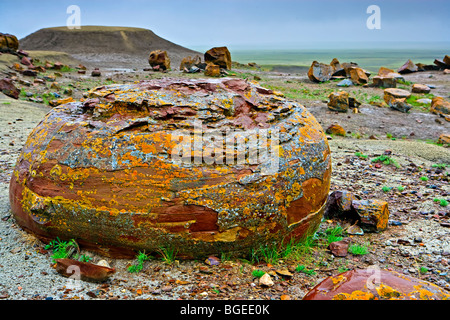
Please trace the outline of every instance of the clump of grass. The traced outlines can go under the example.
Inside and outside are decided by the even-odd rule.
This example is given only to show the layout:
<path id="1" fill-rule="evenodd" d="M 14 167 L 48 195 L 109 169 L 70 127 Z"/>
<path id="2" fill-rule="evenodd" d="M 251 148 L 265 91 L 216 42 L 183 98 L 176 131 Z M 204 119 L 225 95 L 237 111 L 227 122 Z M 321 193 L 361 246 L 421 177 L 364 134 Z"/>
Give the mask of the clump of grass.
<path id="1" fill-rule="evenodd" d="M 269 264 L 274 264 L 272 265 L 278 264 L 279 261 L 282 255 L 281 254 L 281 248 L 274 244 L 263 244 L 256 249 L 252 250 L 251 257 L 252 255 L 252 261 L 261 262 L 259 261 L 264 261 Z"/>
<path id="2" fill-rule="evenodd" d="M 405 190 L 405 187 L 403 186 L 399 186 L 398 185 L 397 190 L 401 192 Z"/>
<path id="3" fill-rule="evenodd" d="M 432 200 L 435 202 L 439 202 L 439 205 L 443 207 L 447 207 L 449 204 L 449 202 L 445 199 L 440 199 L 436 198 Z"/>
<path id="4" fill-rule="evenodd" d="M 145 252 L 143 252 L 139 251 L 138 255 L 136 257 L 137 263 L 133 265 L 128 267 L 128 271 L 131 273 L 136 273 L 140 272 L 143 268 L 143 265 L 146 260 L 149 260 L 149 258 Z"/>
<path id="5" fill-rule="evenodd" d="M 52 249 L 53 253 L 51 257 L 53 262 L 56 262 L 56 259 L 64 259 L 71 258 L 71 257 L 74 253 L 79 251 L 79 249 L 78 245 L 74 239 L 72 239 L 69 241 L 63 241 L 59 239 L 59 237 L 56 238 L 56 239 L 52 241 L 44 247 L 47 250 Z"/>
<path id="6" fill-rule="evenodd" d="M 327 243 L 329 244 L 333 242 L 340 241 L 344 238 L 342 237 L 343 233 L 343 229 L 341 226 L 337 226 L 333 228 L 329 228 L 325 230 L 325 234 L 327 239 Z"/>
<path id="7" fill-rule="evenodd" d="M 428 268 L 422 266 L 421 268 L 420 266 L 419 272 L 420 274 L 424 274 L 428 272 Z"/>
<path id="8" fill-rule="evenodd" d="M 295 271 L 300 273 L 300 272 L 304 273 L 308 275 L 314 275 L 317 273 L 313 270 L 309 270 L 303 265 L 297 265 L 296 269 L 295 270 Z"/>
<path id="9" fill-rule="evenodd" d="M 398 79 L 397 82 L 399 84 L 406 85 L 408 86 L 413 84 L 413 82 L 401 79 Z"/>
<path id="10" fill-rule="evenodd" d="M 348 271 L 349 269 L 347 267 L 341 266 L 338 268 L 338 273 L 342 273 Z"/>
<path id="11" fill-rule="evenodd" d="M 71 72 L 75 71 L 75 69 L 68 67 L 70 66 L 65 65 L 64 66 L 63 65 L 59 71 L 62 72 Z"/>
<path id="12" fill-rule="evenodd" d="M 261 278 L 265 273 L 264 271 L 257 269 L 256 269 L 252 271 L 252 276 L 255 278 Z"/>
<path id="13" fill-rule="evenodd" d="M 348 251 L 349 252 L 354 255 L 363 255 L 368 254 L 368 249 L 366 245 L 353 244 L 349 246 Z"/>
<path id="14" fill-rule="evenodd" d="M 370 161 L 373 163 L 375 163 L 380 162 L 386 165 L 394 165 L 396 168 L 400 168 L 400 166 L 395 159 L 392 158 L 386 155 L 382 155 L 380 156 L 375 158 Z"/>
<path id="15" fill-rule="evenodd" d="M 447 167 L 447 164 L 433 164 L 432 166 L 433 168 L 444 169 Z"/>
<path id="16" fill-rule="evenodd" d="M 376 102 L 382 101 L 381 97 L 379 95 L 375 95 L 367 99 L 367 102 L 370 104 Z"/>
<path id="17" fill-rule="evenodd" d="M 364 155 L 364 154 L 360 152 L 356 152 L 355 155 L 356 156 L 360 158 L 367 159 L 368 157 L 368 155 Z"/>
<path id="18" fill-rule="evenodd" d="M 392 187 L 387 186 L 383 186 L 382 189 L 382 191 L 386 193 L 387 192 L 391 191 L 392 189 Z"/>
<path id="19" fill-rule="evenodd" d="M 262 244 L 258 247 L 252 248 L 249 253 L 249 261 L 252 263 L 258 263 L 263 262 L 274 265 L 278 264 L 281 259 L 286 260 L 296 261 L 308 259 L 317 243 L 316 235 L 314 234 L 308 234 L 299 240 L 292 239 L 286 242 L 282 240 L 281 244 Z"/>
<path id="20" fill-rule="evenodd" d="M 92 258 L 87 255 L 83 255 L 85 254 L 81 255 L 79 258 L 79 261 L 84 262 L 89 262 Z"/>
<path id="21" fill-rule="evenodd" d="M 176 259 L 175 259 L 178 252 L 179 251 L 172 247 L 163 247 L 158 250 L 162 257 L 163 262 L 170 265 L 174 263 Z"/>
<path id="22" fill-rule="evenodd" d="M 429 178 L 425 176 L 422 176 L 421 175 L 420 180 L 424 181 L 428 181 L 429 179 Z"/>

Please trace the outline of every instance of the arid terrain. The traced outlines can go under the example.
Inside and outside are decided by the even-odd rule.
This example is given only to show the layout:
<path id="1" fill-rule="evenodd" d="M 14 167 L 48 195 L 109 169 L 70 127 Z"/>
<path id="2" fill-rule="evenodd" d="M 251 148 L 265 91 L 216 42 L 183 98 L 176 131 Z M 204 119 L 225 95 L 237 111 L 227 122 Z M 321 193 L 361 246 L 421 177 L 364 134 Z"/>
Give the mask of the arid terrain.
<path id="1" fill-rule="evenodd" d="M 62 71 L 48 70 L 37 78 L 46 78 L 43 82 L 34 83 L 34 77 L 24 76 L 9 67 L 18 61 L 16 56 L 4 54 L 0 56 L 0 77 L 15 77 L 14 82 L 21 91 L 18 101 L 0 93 L 0 299 L 105 299 L 190 299 L 197 300 L 230 299 L 299 300 L 325 277 L 355 268 L 377 267 L 381 269 L 394 270 L 433 283 L 450 292 L 450 205 L 435 200 L 450 200 L 450 147 L 437 143 L 440 134 L 450 134 L 450 123 L 438 115 L 430 113 L 430 104 L 415 104 L 408 114 L 375 104 L 383 100 L 383 89 L 363 86 L 337 87 L 337 80 L 314 84 L 305 72 L 293 73 L 274 71 L 263 71 L 259 68 L 235 63 L 227 76 L 257 81 L 264 87 L 282 92 L 286 98 L 300 102 L 313 114 L 325 130 L 332 124 L 339 124 L 346 130 L 346 136 L 328 134 L 332 157 L 332 174 L 331 191 L 348 190 L 360 199 L 380 199 L 388 202 L 390 214 L 388 230 L 376 233 L 352 234 L 345 232 L 349 226 L 331 218 L 323 220 L 312 244 L 300 246 L 295 250 L 278 252 L 270 257 L 252 256 L 237 258 L 218 253 L 215 260 L 184 260 L 165 258 L 157 254 L 144 262 L 141 272 L 132 273 L 127 270 L 136 260 L 107 258 L 81 248 L 80 254 L 88 255 L 94 263 L 104 259 L 117 272 L 102 284 L 72 280 L 59 275 L 53 267 L 51 250 L 43 243 L 17 226 L 11 213 L 8 194 L 10 177 L 17 158 L 29 134 L 51 108 L 54 100 L 69 98 L 80 99 L 87 90 L 104 84 L 129 83 L 164 77 L 206 77 L 203 73 L 184 73 L 178 69 L 179 62 L 168 72 L 144 71 L 147 64 L 147 52 L 127 58 L 125 53 L 89 53 L 87 49 L 82 52 L 65 54 L 56 52 L 35 51 L 31 41 L 26 50 L 43 64 L 47 60 L 53 62 L 59 61 L 70 67 Z M 439 70 L 405 74 L 403 83 L 397 87 L 410 91 L 414 83 L 433 85 L 430 94 L 448 99 L 450 88 L 450 76 Z M 366 249 L 366 253 L 349 253 L 344 257 L 334 256 L 328 248 L 328 234 L 338 226 L 343 228 L 338 235 Z M 347 91 L 361 103 L 358 112 L 337 113 L 327 109 L 328 94 L 341 90 Z M 256 269 L 271 274 L 274 285 L 266 286 L 259 284 Z M 397 162 L 398 166 L 376 163 L 371 160 L 386 153 Z M 194 52 L 177 51 L 174 61 Z M 96 66 L 101 70 L 101 77 L 92 77 L 91 72 Z M 88 66 L 85 74 L 78 73 L 78 64 Z M 61 48 L 52 47 L 45 50 L 62 51 Z M 431 95 L 415 94 L 419 98 Z"/>

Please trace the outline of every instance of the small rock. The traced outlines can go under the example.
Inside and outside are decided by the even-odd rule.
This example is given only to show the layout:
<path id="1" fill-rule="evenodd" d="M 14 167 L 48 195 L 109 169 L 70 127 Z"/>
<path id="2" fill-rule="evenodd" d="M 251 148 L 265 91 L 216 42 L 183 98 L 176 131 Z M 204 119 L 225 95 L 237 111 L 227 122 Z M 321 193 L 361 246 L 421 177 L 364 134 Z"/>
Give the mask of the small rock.
<path id="1" fill-rule="evenodd" d="M 346 229 L 347 233 L 353 235 L 363 235 L 364 233 L 364 232 L 360 227 L 356 225 L 354 225 L 350 226 L 350 227 Z"/>
<path id="2" fill-rule="evenodd" d="M 94 77 L 100 77 L 101 75 L 101 73 L 99 69 L 97 68 L 96 68 L 91 72 L 91 76 Z"/>
<path id="3" fill-rule="evenodd" d="M 331 252 L 334 256 L 340 257 L 344 257 L 347 256 L 348 253 L 349 241 L 345 239 L 343 240 L 330 243 L 329 248 Z"/>
<path id="4" fill-rule="evenodd" d="M 11 80 L 12 79 L 5 78 L 1 80 L 0 81 L 0 91 L 4 93 L 6 95 L 12 98 L 17 99 L 18 99 L 20 92 L 21 91 L 17 88 L 15 86 Z"/>
<path id="5" fill-rule="evenodd" d="M 169 285 L 165 286 L 164 285 L 161 289 L 161 291 L 166 292 L 168 292 L 172 291 L 173 287 Z"/>
<path id="6" fill-rule="evenodd" d="M 99 266 L 103 266 L 109 268 L 110 268 L 110 267 L 109 263 L 105 260 L 101 260 L 97 262 L 98 267 Z"/>
<path id="7" fill-rule="evenodd" d="M 81 280 L 86 281 L 99 281 L 99 282 L 107 280 L 109 276 L 115 273 L 115 269 L 97 265 L 85 262 L 81 262 L 73 259 L 56 259 L 56 271 L 64 276 L 69 277 L 77 270 Z"/>
<path id="8" fill-rule="evenodd" d="M 22 74 L 25 76 L 29 76 L 33 77 L 37 76 L 37 72 L 33 70 L 27 69 L 28 70 L 24 70 Z"/>
<path id="9" fill-rule="evenodd" d="M 345 79 L 337 83 L 337 86 L 342 87 L 348 87 L 353 85 L 353 82 L 349 79 Z"/>
<path id="10" fill-rule="evenodd" d="M 412 92 L 415 93 L 429 93 L 431 89 L 426 85 L 420 84 L 414 84 L 412 87 Z"/>
<path id="11" fill-rule="evenodd" d="M 220 263 L 220 259 L 214 256 L 212 256 L 208 257 L 205 261 L 205 263 L 212 266 L 217 265 L 221 264 Z"/>
<path id="12" fill-rule="evenodd" d="M 332 134 L 341 136 L 345 136 L 346 134 L 346 133 L 345 129 L 341 126 L 337 124 L 333 124 L 326 129 L 326 133 L 328 134 Z"/>
<path id="13" fill-rule="evenodd" d="M 278 269 L 277 271 L 276 269 L 276 273 L 281 276 L 283 277 L 290 278 L 294 275 L 286 269 Z"/>
<path id="14" fill-rule="evenodd" d="M 426 104 L 431 104 L 432 100 L 427 98 L 424 98 L 416 100 L 417 103 Z"/>
<path id="15" fill-rule="evenodd" d="M 267 273 L 266 273 L 259 279 L 259 283 L 261 286 L 265 286 L 270 287 L 274 285 L 274 283 L 271 278 L 269 274 Z"/>

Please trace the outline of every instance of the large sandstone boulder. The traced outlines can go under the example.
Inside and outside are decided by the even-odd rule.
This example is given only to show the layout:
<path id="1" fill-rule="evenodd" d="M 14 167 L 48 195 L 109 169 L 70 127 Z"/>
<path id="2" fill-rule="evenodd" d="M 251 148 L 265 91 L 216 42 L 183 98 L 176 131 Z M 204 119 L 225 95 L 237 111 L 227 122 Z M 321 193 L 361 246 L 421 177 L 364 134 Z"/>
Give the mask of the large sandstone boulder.
<path id="1" fill-rule="evenodd" d="M 192 68 L 190 67 L 198 66 L 202 62 L 200 56 L 197 55 L 192 57 L 190 56 L 183 58 L 180 64 L 180 70 L 182 71 L 186 69 L 186 70 L 190 70 Z"/>
<path id="2" fill-rule="evenodd" d="M 353 83 L 356 84 L 360 85 L 367 84 L 369 80 L 368 76 L 367 75 L 363 69 L 358 67 L 354 67 L 349 69 L 349 75 Z"/>
<path id="3" fill-rule="evenodd" d="M 333 92 L 328 96 L 329 100 L 328 104 L 327 105 L 330 110 L 340 112 L 347 112 L 350 108 L 352 109 L 357 108 L 362 104 L 355 99 L 355 98 L 350 96 L 348 92 L 344 91 L 339 91 L 337 92 Z"/>
<path id="4" fill-rule="evenodd" d="M 396 88 L 397 80 L 403 78 L 400 74 L 395 72 L 394 70 L 384 67 L 380 67 L 380 68 L 377 75 L 372 78 L 374 88 L 375 87 L 392 88 Z"/>
<path id="5" fill-rule="evenodd" d="M 392 103 L 397 99 L 407 99 L 411 96 L 411 92 L 410 92 L 406 90 L 394 88 L 387 88 L 389 89 L 384 89 L 384 102 L 385 102 L 390 105 Z"/>
<path id="6" fill-rule="evenodd" d="M 192 258 L 227 252 L 248 254 L 250 249 L 268 242 L 298 239 L 319 226 L 325 209 L 330 185 L 331 169 L 330 150 L 322 127 L 303 105 L 285 99 L 278 93 L 241 79 L 226 78 L 214 79 L 179 79 L 163 78 L 132 84 L 102 86 L 89 91 L 85 100 L 68 103 L 52 109 L 30 135 L 18 159 L 10 184 L 10 207 L 18 224 L 46 242 L 55 239 L 75 239 L 82 247 L 115 257 L 133 257 L 139 249 L 151 253 L 165 247 L 175 248 L 180 257 Z"/>
<path id="7" fill-rule="evenodd" d="M 431 105 L 430 112 L 436 114 L 437 114 L 443 117 L 448 121 L 450 121 L 450 102 L 441 97 L 434 97 L 432 100 Z"/>
<path id="8" fill-rule="evenodd" d="M 333 191 L 329 196 L 327 207 L 324 216 L 328 219 L 336 218 L 347 222 L 353 225 L 356 224 L 366 232 L 378 232 L 386 230 L 388 226 L 388 222 L 390 214 L 387 201 L 374 199 L 364 200 L 359 200 L 351 193 L 345 190 L 339 190 L 337 191 Z"/>
<path id="9" fill-rule="evenodd" d="M 212 63 L 208 63 L 205 69 L 204 75 L 211 77 L 220 77 L 221 73 L 220 72 L 220 67 L 217 65 Z"/>
<path id="10" fill-rule="evenodd" d="M 329 96 L 328 95 L 329 101 L 327 105 L 330 110 L 340 112 L 347 112 L 349 108 L 349 93 L 345 91 L 340 91 L 336 92 L 332 92 Z"/>
<path id="11" fill-rule="evenodd" d="M 9 34 L 0 33 L 0 52 L 10 53 L 14 53 L 18 50 L 19 46 L 19 42 L 16 36 Z"/>
<path id="12" fill-rule="evenodd" d="M 152 68 L 160 70 L 169 70 L 170 68 L 170 59 L 166 51 L 159 50 L 155 50 L 150 53 L 149 58 L 149 63 Z"/>
<path id="13" fill-rule="evenodd" d="M 205 63 L 209 62 L 219 66 L 219 67 L 224 69 L 231 70 L 232 66 L 231 54 L 230 53 L 227 47 L 223 46 L 225 47 L 216 47 L 212 48 L 205 53 L 204 55 L 204 59 Z"/>
<path id="14" fill-rule="evenodd" d="M 377 76 L 379 75 L 372 77 L 373 85 L 374 87 L 389 88 L 396 88 L 397 82 L 396 78 L 389 76 Z"/>
<path id="15" fill-rule="evenodd" d="M 450 294 L 444 289 L 429 282 L 394 271 L 383 270 L 376 267 L 364 269 L 356 269 L 328 277 L 317 285 L 309 292 L 304 296 L 303 300 L 450 300 Z"/>
<path id="16" fill-rule="evenodd" d="M 405 74 L 409 73 L 416 72 L 418 71 L 418 67 L 409 59 L 396 71 L 401 74 Z"/>
<path id="17" fill-rule="evenodd" d="M 333 67 L 329 65 L 315 61 L 313 61 L 307 74 L 309 79 L 314 82 L 324 82 L 330 80 L 334 72 Z"/>

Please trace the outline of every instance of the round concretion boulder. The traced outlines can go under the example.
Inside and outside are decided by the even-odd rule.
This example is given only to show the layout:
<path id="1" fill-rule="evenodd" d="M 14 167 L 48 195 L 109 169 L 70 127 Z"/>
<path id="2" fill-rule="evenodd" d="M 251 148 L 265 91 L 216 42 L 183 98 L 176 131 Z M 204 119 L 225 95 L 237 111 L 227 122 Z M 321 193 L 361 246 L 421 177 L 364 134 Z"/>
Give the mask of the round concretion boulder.
<path id="1" fill-rule="evenodd" d="M 86 99 L 61 105 L 51 110 L 30 135 L 17 162 L 10 184 L 10 199 L 12 211 L 19 225 L 46 241 L 56 238 L 76 240 L 80 245 L 113 257 L 130 257 L 140 249 L 149 253 L 165 247 L 175 248 L 180 257 L 192 258 L 225 252 L 248 253 L 250 248 L 272 241 L 281 242 L 299 238 L 318 227 L 322 218 L 330 186 L 331 164 L 330 150 L 322 127 L 303 105 L 284 99 L 281 94 L 244 80 L 227 78 L 190 80 L 165 78 L 132 84 L 103 86 L 91 90 Z"/>

